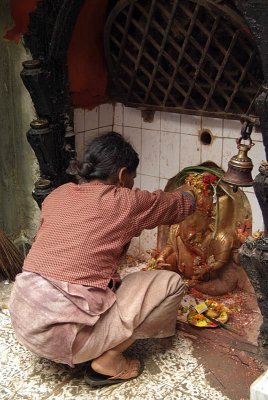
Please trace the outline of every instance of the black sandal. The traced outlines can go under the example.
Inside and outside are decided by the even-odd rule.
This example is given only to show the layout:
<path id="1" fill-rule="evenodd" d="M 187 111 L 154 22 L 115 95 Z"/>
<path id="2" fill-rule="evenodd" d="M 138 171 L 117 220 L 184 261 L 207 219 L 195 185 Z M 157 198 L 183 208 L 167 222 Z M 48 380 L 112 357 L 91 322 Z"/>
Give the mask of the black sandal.
<path id="1" fill-rule="evenodd" d="M 84 376 L 85 382 L 94 387 L 101 386 L 106 386 L 116 384 L 123 383 L 127 381 L 132 380 L 136 378 L 142 373 L 143 369 L 141 366 L 138 376 L 137 374 L 137 376 L 126 379 L 117 377 L 121 374 L 116 375 L 118 376 L 113 377 L 105 375 L 98 373 L 92 369 L 91 365 L 89 365 L 86 369 Z"/>

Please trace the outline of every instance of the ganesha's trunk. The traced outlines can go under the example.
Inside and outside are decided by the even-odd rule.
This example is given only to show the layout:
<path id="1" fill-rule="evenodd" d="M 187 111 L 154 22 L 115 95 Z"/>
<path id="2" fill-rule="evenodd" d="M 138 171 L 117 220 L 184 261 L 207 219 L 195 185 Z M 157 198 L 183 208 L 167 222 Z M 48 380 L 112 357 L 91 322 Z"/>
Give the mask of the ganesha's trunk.
<path id="1" fill-rule="evenodd" d="M 238 285 L 240 280 L 240 275 L 239 270 L 234 264 L 230 263 L 221 269 L 220 273 L 218 274 L 216 278 L 208 280 L 209 281 L 200 282 L 195 285 L 195 289 L 201 292 L 210 296 L 220 296 L 233 291 Z"/>

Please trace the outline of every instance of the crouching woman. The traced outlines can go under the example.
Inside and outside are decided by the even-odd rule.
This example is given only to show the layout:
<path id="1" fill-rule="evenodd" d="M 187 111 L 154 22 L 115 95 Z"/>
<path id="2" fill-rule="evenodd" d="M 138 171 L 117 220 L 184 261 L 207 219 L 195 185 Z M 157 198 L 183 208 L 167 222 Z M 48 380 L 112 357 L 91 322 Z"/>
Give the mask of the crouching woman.
<path id="1" fill-rule="evenodd" d="M 179 275 L 173 272 L 160 270 L 132 273 L 119 282 L 117 271 L 119 260 L 126 250 L 132 238 L 139 235 L 143 229 L 151 229 L 161 224 L 174 224 L 180 222 L 194 211 L 195 199 L 191 192 L 166 193 L 160 190 L 151 193 L 145 190 L 133 189 L 139 158 L 132 146 L 116 133 L 110 132 L 93 140 L 86 151 L 84 163 L 80 171 L 81 180 L 79 184 L 67 183 L 54 190 L 43 202 L 40 227 L 31 249 L 24 262 L 23 272 L 17 276 L 13 289 L 9 306 L 12 322 L 18 341 L 34 353 L 57 363 L 63 363 L 71 366 L 91 360 L 86 379 L 91 385 L 107 385 L 134 378 L 140 374 L 140 360 L 125 357 L 123 353 L 136 339 L 168 337 L 174 335 L 177 311 L 185 287 Z"/>

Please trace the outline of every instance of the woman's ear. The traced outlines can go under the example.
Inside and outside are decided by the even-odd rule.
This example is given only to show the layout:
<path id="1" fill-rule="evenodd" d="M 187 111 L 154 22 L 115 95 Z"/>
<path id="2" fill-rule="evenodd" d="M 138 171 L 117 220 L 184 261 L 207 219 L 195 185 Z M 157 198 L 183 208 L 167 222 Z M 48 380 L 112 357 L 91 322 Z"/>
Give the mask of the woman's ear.
<path id="1" fill-rule="evenodd" d="M 118 182 L 120 187 L 124 187 L 126 186 L 127 178 L 128 178 L 127 175 L 127 168 L 125 167 L 123 167 L 119 170 L 118 175 Z"/>

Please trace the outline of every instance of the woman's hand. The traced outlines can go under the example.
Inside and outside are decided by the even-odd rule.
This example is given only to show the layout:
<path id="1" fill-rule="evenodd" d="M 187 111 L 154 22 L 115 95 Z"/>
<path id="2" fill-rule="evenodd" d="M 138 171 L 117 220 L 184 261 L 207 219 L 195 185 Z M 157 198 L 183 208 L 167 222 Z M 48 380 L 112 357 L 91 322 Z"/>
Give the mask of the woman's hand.
<path id="1" fill-rule="evenodd" d="M 161 255 L 157 257 L 156 262 L 156 269 L 163 270 L 167 268 L 165 267 L 171 267 L 171 264 L 166 263 L 165 258 Z"/>
<path id="2" fill-rule="evenodd" d="M 160 256 L 157 257 L 156 262 L 156 269 L 164 269 L 163 266 L 164 263 L 165 265 L 165 261 L 164 257 L 160 255 Z"/>
<path id="3" fill-rule="evenodd" d="M 192 188 L 185 184 L 184 184 L 181 186 L 177 189 L 176 188 L 176 192 L 180 193 L 184 192 L 189 193 L 193 197 L 195 201 L 197 200 L 197 196 L 196 192 Z"/>

